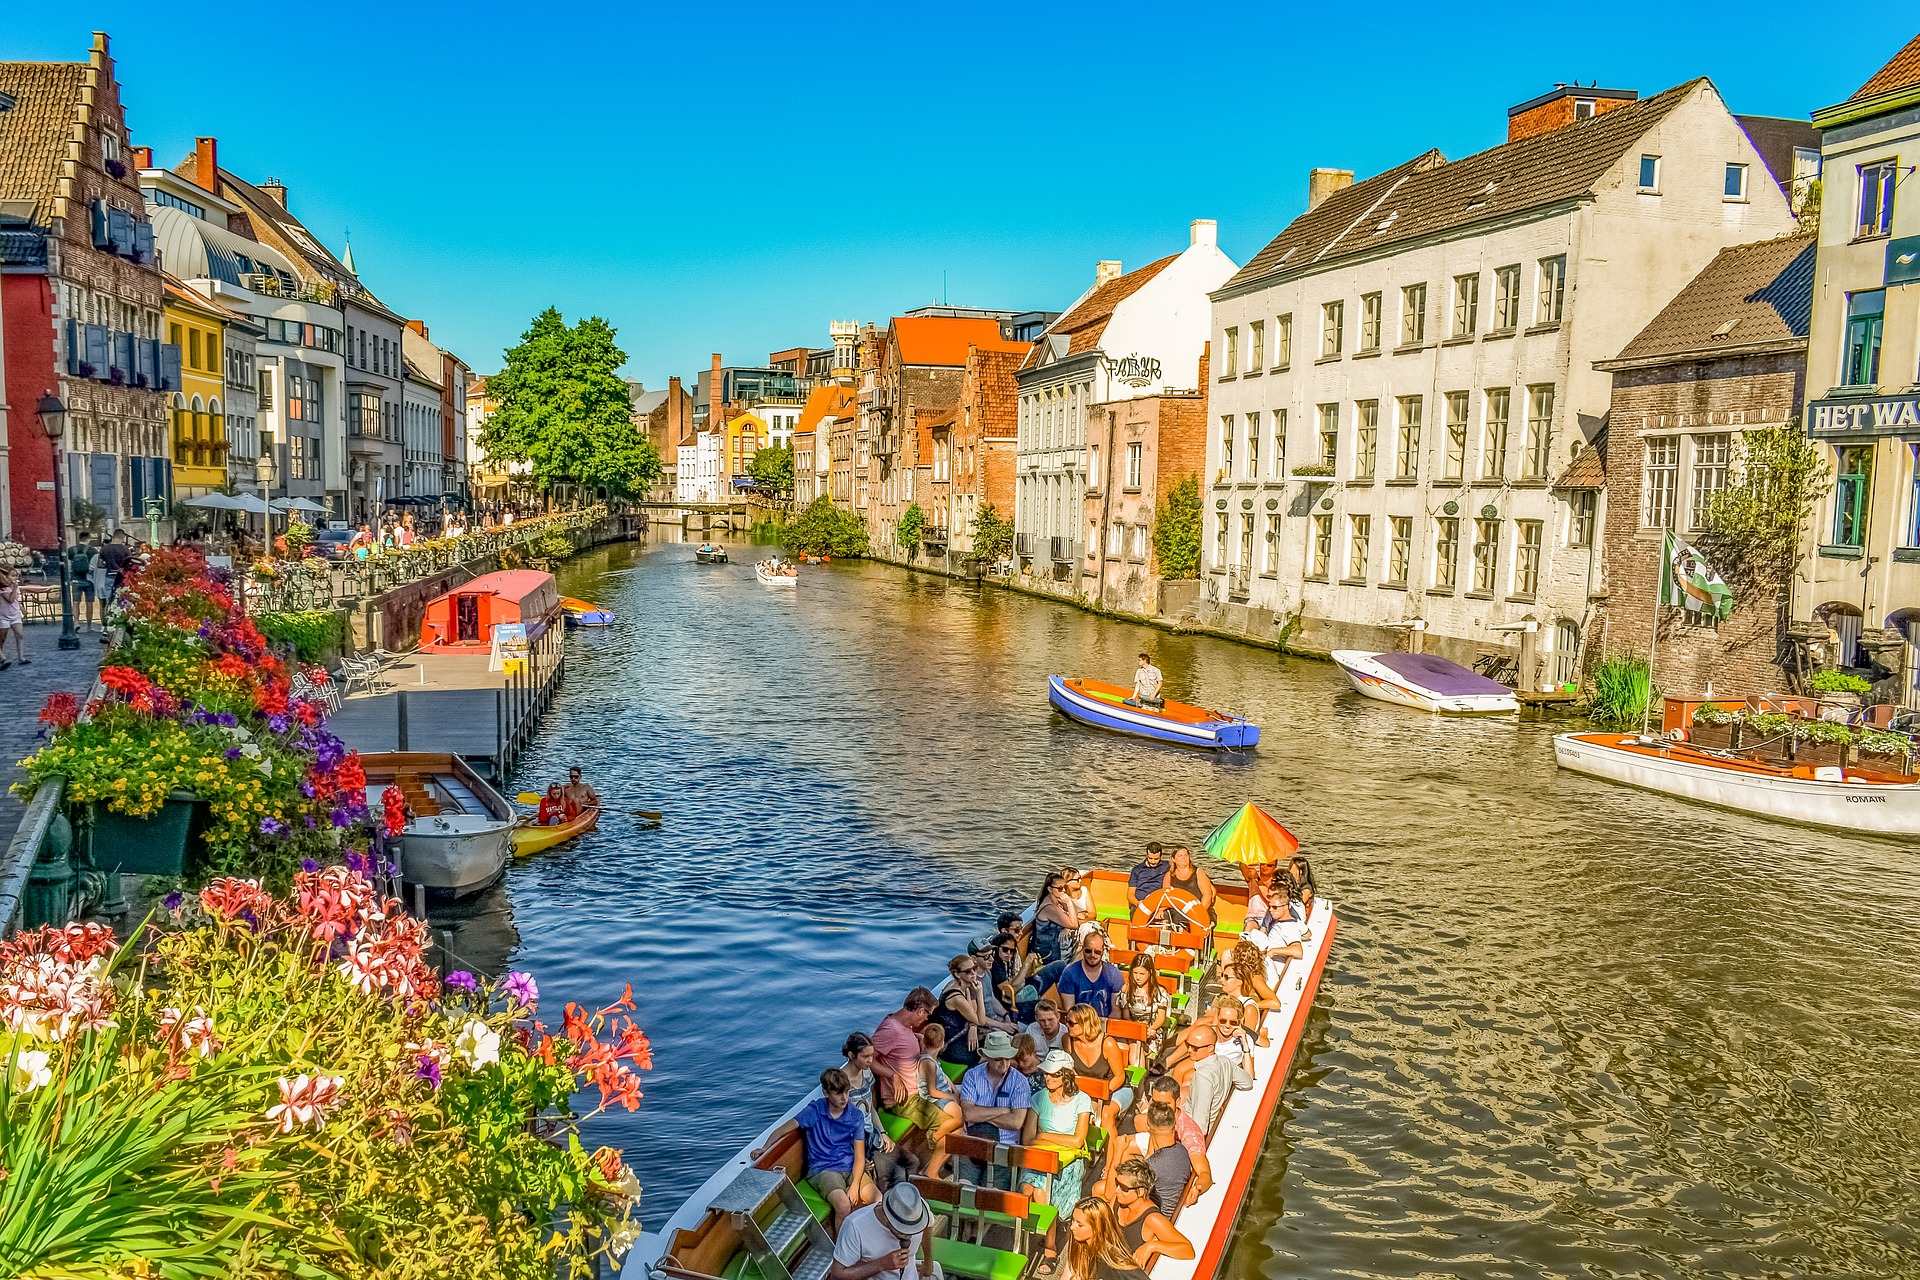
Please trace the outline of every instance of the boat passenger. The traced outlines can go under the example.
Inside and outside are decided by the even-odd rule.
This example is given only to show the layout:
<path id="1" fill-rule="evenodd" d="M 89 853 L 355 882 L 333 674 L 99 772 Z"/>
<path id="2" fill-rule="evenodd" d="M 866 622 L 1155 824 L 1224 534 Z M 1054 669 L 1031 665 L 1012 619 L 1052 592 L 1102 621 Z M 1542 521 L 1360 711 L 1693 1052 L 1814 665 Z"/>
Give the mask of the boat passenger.
<path id="1" fill-rule="evenodd" d="M 946 1060 L 970 1067 L 978 1061 L 976 1049 L 985 1033 L 997 1029 L 1011 1034 L 1019 1029 L 1012 1023 L 994 1018 L 989 1014 L 979 965 L 972 956 L 955 956 L 949 963 L 950 983 L 933 1015 L 947 1033 Z"/>
<path id="2" fill-rule="evenodd" d="M 901 1008 L 883 1018 L 871 1037 L 875 1058 L 875 1071 L 880 1098 L 887 1106 L 897 1109 L 911 1096 L 917 1093 L 918 1060 L 922 1052 L 918 1032 L 927 1022 L 936 1002 L 932 992 L 924 987 L 916 987 L 907 994 Z"/>
<path id="3" fill-rule="evenodd" d="M 1074 932 L 1080 923 L 1077 910 L 1066 891 L 1064 874 L 1056 871 L 1048 874 L 1036 901 L 1028 955 L 1037 955 L 1043 964 L 1060 959 L 1063 953 L 1062 943 L 1064 935 Z"/>
<path id="4" fill-rule="evenodd" d="M 1163 847 L 1159 841 L 1148 842 L 1143 861 L 1132 868 L 1128 876 L 1127 900 L 1131 912 L 1137 916 L 1141 911 L 1142 900 L 1163 887 L 1167 876 L 1168 868 L 1163 856 Z"/>
<path id="5" fill-rule="evenodd" d="M 1053 998 L 1043 997 L 1035 1004 L 1033 1021 L 1024 1028 L 1024 1034 L 1032 1038 L 1035 1043 L 1044 1053 L 1063 1048 L 1069 1033 L 1062 1021 L 1060 1006 Z"/>
<path id="6" fill-rule="evenodd" d="M 1275 873 L 1262 892 L 1263 918 L 1257 921 L 1250 916 L 1244 926 L 1241 940 L 1256 945 L 1266 957 L 1265 976 L 1268 987 L 1276 992 L 1280 989 L 1281 976 L 1289 960 L 1301 958 L 1304 953 L 1304 941 L 1312 935 L 1306 925 L 1299 922 L 1293 909 L 1293 882 L 1289 875 Z"/>
<path id="7" fill-rule="evenodd" d="M 1013 1062 L 1014 1070 L 1026 1076 L 1033 1091 L 1045 1088 L 1044 1079 L 1039 1070 L 1042 1054 L 1032 1037 L 1023 1033 L 1013 1037 L 1012 1041 L 1015 1051 Z"/>
<path id="8" fill-rule="evenodd" d="M 1186 1111 L 1210 1137 L 1233 1089 L 1251 1089 L 1254 1080 L 1242 1064 L 1215 1055 L 1216 1032 L 1210 1023 L 1201 1022 L 1188 1029 L 1182 1038 L 1187 1057 L 1184 1064 L 1176 1062 L 1169 1073 L 1177 1080 L 1185 1075 Z"/>
<path id="9" fill-rule="evenodd" d="M 1031 1085 L 1027 1076 L 1014 1069 L 1015 1047 L 1007 1033 L 995 1030 L 985 1037 L 978 1050 L 982 1061 L 964 1074 L 958 1090 L 967 1133 L 1003 1144 L 1021 1144 L 1031 1123 Z M 1011 1191 L 1010 1169 L 966 1159 L 959 1161 L 964 1181 Z"/>
<path id="10" fill-rule="evenodd" d="M 1124 981 L 1118 968 L 1106 959 L 1107 936 L 1096 929 L 1085 936 L 1079 959 L 1066 967 L 1057 982 L 1061 1004 L 1069 1010 L 1081 1003 L 1091 1004 L 1096 1012 L 1103 1018 L 1111 1015 L 1113 996 L 1123 989 Z"/>
<path id="11" fill-rule="evenodd" d="M 893 1163 L 893 1145 L 880 1119 L 875 1094 L 874 1052 L 871 1037 L 854 1031 L 843 1044 L 843 1071 L 850 1083 L 848 1100 L 867 1117 L 866 1147 L 877 1185 L 885 1185 L 889 1181 Z"/>
<path id="12" fill-rule="evenodd" d="M 1112 1131 L 1114 1114 L 1131 1104 L 1134 1092 L 1125 1085 L 1127 1077 L 1127 1057 L 1119 1043 L 1107 1035 L 1104 1021 L 1090 1003 L 1073 1006 L 1068 1015 L 1069 1038 L 1066 1048 L 1079 1077 L 1104 1081 L 1110 1088 L 1110 1097 L 1101 1114 L 1102 1128 Z"/>
<path id="13" fill-rule="evenodd" d="M 1241 996 L 1223 993 L 1213 999 L 1207 1014 L 1215 1032 L 1215 1055 L 1244 1068 L 1251 1074 L 1252 1052 L 1254 1045 L 1253 1037 L 1245 1026 L 1246 1000 Z"/>
<path id="14" fill-rule="evenodd" d="M 1192 1166 L 1192 1174 L 1186 1198 L 1189 1203 L 1207 1192 L 1212 1185 L 1211 1167 L 1207 1154 L 1207 1137 L 1195 1120 L 1180 1107 L 1180 1086 L 1169 1076 L 1157 1073 L 1148 1077 L 1139 1104 L 1119 1120 L 1122 1134 L 1148 1132 L 1148 1109 L 1154 1104 L 1164 1104 L 1174 1111 L 1173 1124 L 1175 1137 L 1187 1152 Z"/>
<path id="15" fill-rule="evenodd" d="M 1165 701 L 1162 696 L 1163 674 L 1152 662 L 1149 654 L 1142 652 L 1138 655 L 1138 666 L 1134 679 L 1134 694 L 1123 701 L 1127 705 L 1155 710 L 1164 708 Z"/>
<path id="16" fill-rule="evenodd" d="M 1267 1043 L 1263 1027 L 1265 1013 L 1279 1010 L 1280 1002 L 1266 978 L 1265 957 L 1258 944 L 1243 938 L 1228 952 L 1216 956 L 1212 978 L 1223 998 L 1233 998 L 1241 1001 L 1247 1029 L 1258 1034 L 1261 1043 Z"/>
<path id="17" fill-rule="evenodd" d="M 890 1187 L 878 1200 L 855 1211 L 841 1223 L 826 1280 L 940 1280 L 944 1273 L 930 1256 L 929 1233 L 932 1217 L 918 1189 L 908 1180 Z"/>
<path id="18" fill-rule="evenodd" d="M 1216 920 L 1215 904 L 1217 891 L 1206 873 L 1195 864 L 1190 848 L 1181 846 L 1175 848 L 1165 887 L 1186 893 L 1199 900 L 1204 914 L 1204 920 L 1192 922 L 1197 925 L 1203 923 L 1210 924 Z"/>
<path id="19" fill-rule="evenodd" d="M 1057 987 L 1059 979 L 1069 965 L 1078 961 L 1056 960 L 1040 967 L 1034 971 L 1021 988 L 1019 993 L 1018 1010 L 1022 1016 L 1031 1018 L 1037 1007 L 1038 1000 L 1052 996 L 1057 1000 Z"/>
<path id="20" fill-rule="evenodd" d="M 1145 1042 L 1131 1050 L 1132 1065 L 1140 1065 L 1144 1059 L 1157 1053 L 1171 1013 L 1171 997 L 1160 983 L 1154 958 L 1146 953 L 1134 955 L 1127 968 L 1122 990 L 1113 997 L 1113 1016 L 1146 1024 L 1147 1036 Z"/>
<path id="21" fill-rule="evenodd" d="M 570 820 L 568 812 L 569 807 L 562 793 L 561 783 L 551 783 L 541 801 L 535 819 L 536 825 L 558 825 Z"/>
<path id="22" fill-rule="evenodd" d="M 1033 1095 L 1032 1106 L 1036 1124 L 1033 1145 L 1057 1150 L 1061 1168 L 1052 1174 L 1029 1170 L 1021 1172 L 1021 1187 L 1032 1189 L 1033 1198 L 1041 1203 L 1072 1204 L 1079 1201 L 1086 1161 L 1086 1144 L 1093 1120 L 1094 1101 L 1078 1089 L 1071 1058 L 1062 1050 L 1052 1050 L 1039 1065 L 1046 1086 Z"/>
<path id="23" fill-rule="evenodd" d="M 995 934 L 988 949 L 984 954 L 990 958 L 989 982 L 991 992 L 1001 1007 L 1001 1013 L 1011 1016 L 1016 1013 L 1018 1006 L 1017 994 L 1027 975 L 1027 966 L 1019 957 L 1020 933 L 1009 930 Z"/>
<path id="24" fill-rule="evenodd" d="M 993 952 L 1002 934 L 1017 934 L 1021 927 L 1021 916 L 1014 912 L 1003 912 L 998 917 L 993 932 L 975 939 L 968 944 L 969 953 L 977 955 Z"/>
<path id="25" fill-rule="evenodd" d="M 569 769 L 569 782 L 563 789 L 563 794 L 574 807 L 576 816 L 588 810 L 597 810 L 601 805 L 601 800 L 596 791 L 588 784 L 583 781 L 583 772 L 580 766 L 574 766 Z"/>
<path id="26" fill-rule="evenodd" d="M 1105 1200 L 1090 1195 L 1073 1206 L 1064 1268 L 1056 1280 L 1147 1280 L 1147 1273 L 1139 1268 L 1116 1220 L 1113 1207 Z"/>
<path id="27" fill-rule="evenodd" d="M 940 1064 L 940 1052 L 945 1045 L 945 1033 L 941 1024 L 930 1021 L 919 1030 L 922 1052 L 918 1065 L 919 1088 L 915 1098 L 909 1099 L 901 1112 L 916 1127 L 926 1131 L 929 1153 L 925 1176 L 938 1179 L 947 1156 L 945 1139 L 963 1128 L 964 1121 L 959 1103 Z"/>
<path id="28" fill-rule="evenodd" d="M 1161 1256 L 1182 1260 L 1195 1257 L 1193 1245 L 1174 1227 L 1169 1217 L 1158 1209 L 1153 1170 L 1146 1160 L 1137 1156 L 1120 1163 L 1114 1178 L 1114 1198 L 1117 1223 L 1137 1265 L 1146 1270 Z"/>
<path id="29" fill-rule="evenodd" d="M 1083 924 L 1093 921 L 1095 915 L 1091 892 L 1079 870 L 1071 865 L 1064 869 L 1067 895 L 1074 904 L 1077 912 Z"/>
<path id="30" fill-rule="evenodd" d="M 768 1145 L 798 1128 L 804 1139 L 808 1181 L 831 1206 L 836 1230 L 841 1229 L 855 1209 L 873 1200 L 873 1185 L 867 1174 L 865 1145 L 866 1117 L 849 1099 L 850 1082 L 842 1069 L 830 1067 L 820 1074 L 822 1097 L 811 1100 L 792 1118 L 776 1128 L 768 1137 Z M 751 1154 L 757 1159 L 765 1147 Z"/>
<path id="31" fill-rule="evenodd" d="M 1300 918 L 1303 923 L 1310 917 L 1316 893 L 1312 868 L 1307 857 L 1302 853 L 1297 852 L 1290 858 L 1288 863 L 1292 881 L 1297 890 L 1296 898 L 1304 909 Z"/>

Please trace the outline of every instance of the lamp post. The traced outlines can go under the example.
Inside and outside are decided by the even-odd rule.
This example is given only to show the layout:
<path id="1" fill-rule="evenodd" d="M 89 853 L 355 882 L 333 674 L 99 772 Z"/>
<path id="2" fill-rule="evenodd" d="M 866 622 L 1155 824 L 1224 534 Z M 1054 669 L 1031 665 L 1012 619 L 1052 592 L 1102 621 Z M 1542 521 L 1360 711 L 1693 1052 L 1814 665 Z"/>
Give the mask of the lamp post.
<path id="1" fill-rule="evenodd" d="M 62 484 L 62 462 L 60 445 L 67 411 L 64 404 L 49 390 L 40 400 L 36 409 L 42 427 L 50 441 L 53 457 L 53 473 L 56 526 L 56 542 L 61 588 L 62 630 L 57 647 L 62 650 L 79 649 L 79 639 L 75 632 L 72 601 L 71 566 L 68 553 Z"/>

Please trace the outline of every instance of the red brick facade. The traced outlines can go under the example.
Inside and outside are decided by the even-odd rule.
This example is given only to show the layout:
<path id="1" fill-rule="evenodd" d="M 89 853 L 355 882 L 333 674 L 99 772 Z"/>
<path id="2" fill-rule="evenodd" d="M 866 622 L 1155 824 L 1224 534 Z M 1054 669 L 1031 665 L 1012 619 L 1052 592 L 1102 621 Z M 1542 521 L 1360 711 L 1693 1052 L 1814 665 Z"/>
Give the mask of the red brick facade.
<path id="1" fill-rule="evenodd" d="M 1018 416 L 1018 390 L 1014 376 L 1026 354 L 1022 351 L 984 350 L 976 346 L 970 349 L 955 410 L 952 437 L 952 549 L 956 554 L 971 548 L 971 524 L 980 509 L 991 504 L 1002 519 L 1012 519 L 1014 496 L 1014 466 Z"/>

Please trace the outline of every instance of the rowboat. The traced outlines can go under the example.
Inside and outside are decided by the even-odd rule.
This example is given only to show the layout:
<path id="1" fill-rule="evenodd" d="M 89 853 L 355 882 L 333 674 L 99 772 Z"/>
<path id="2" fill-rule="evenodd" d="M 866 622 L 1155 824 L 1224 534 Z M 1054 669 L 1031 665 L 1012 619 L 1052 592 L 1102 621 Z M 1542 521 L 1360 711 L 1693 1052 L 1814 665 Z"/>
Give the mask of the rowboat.
<path id="1" fill-rule="evenodd" d="M 368 779 L 366 795 L 369 808 L 377 814 L 382 808 L 381 793 L 389 786 L 398 787 L 411 814 L 397 840 L 402 881 L 461 897 L 493 884 L 508 862 L 515 815 L 511 805 L 456 754 L 395 752 L 363 755 L 361 760 Z"/>
<path id="2" fill-rule="evenodd" d="M 580 835 L 596 829 L 599 811 L 596 807 L 586 810 L 570 822 L 552 825 L 537 825 L 528 820 L 515 827 L 511 834 L 511 851 L 514 858 L 521 858 L 555 847 Z"/>
<path id="3" fill-rule="evenodd" d="M 594 627 L 611 626 L 617 620 L 614 613 L 599 606 L 577 598 L 561 596 L 559 601 L 569 627 Z"/>
<path id="4" fill-rule="evenodd" d="M 762 584 L 791 587 L 797 585 L 797 570 L 790 565 L 783 569 L 766 560 L 755 564 L 754 569 L 756 577 Z"/>
<path id="5" fill-rule="evenodd" d="M 724 1277 L 792 1277 L 796 1280 L 819 1280 L 827 1273 L 832 1245 L 826 1234 L 827 1205 L 806 1182 L 804 1144 L 797 1132 L 773 1135 L 821 1092 L 817 1086 L 798 1098 L 705 1181 L 659 1228 L 639 1235 L 622 1271 L 623 1280 L 720 1280 Z M 1150 1280 L 1217 1280 L 1312 1009 L 1338 925 L 1332 906 L 1324 897 L 1314 904 L 1301 957 L 1288 962 L 1272 985 L 1281 1005 L 1265 1021 L 1268 1044 L 1254 1047 L 1249 1062 L 1255 1086 L 1232 1092 L 1206 1144 L 1214 1179 L 1210 1188 L 1176 1210 L 1172 1224 L 1195 1248 L 1192 1260 L 1157 1258 L 1148 1271 Z M 1015 1280 L 1030 1274 L 1042 1255 L 1045 1233 L 1061 1212 L 1024 1194 L 965 1182 L 954 1160 L 947 1181 L 913 1179 L 936 1215 L 930 1252 L 947 1276 L 978 1280 Z M 1003 1173 L 1058 1169 L 1058 1158 L 1050 1148 L 1006 1145 L 958 1133 L 947 1140 L 949 1153 L 993 1164 Z M 1128 930 L 1124 873 L 1101 869 L 1084 877 L 1111 943 L 1136 945 L 1147 930 Z M 1233 944 L 1244 920 L 1246 891 L 1221 884 L 1217 906 L 1221 921 L 1200 945 L 1206 952 Z M 1118 1041 L 1144 1037 L 1144 1024 L 1112 1021 L 1106 1029 Z M 880 1117 L 899 1141 L 905 1122 L 883 1110 Z M 1104 1098 L 1106 1083 L 1082 1077 L 1080 1088 Z M 822 1044 L 815 1056 L 822 1062 L 834 1061 L 834 1046 Z M 976 1242 L 957 1238 L 969 1225 L 978 1229 Z M 1056 1238 L 1064 1250 L 1066 1231 Z"/>
<path id="6" fill-rule="evenodd" d="M 1091 726 L 1175 744 L 1216 750 L 1253 748 L 1259 741 L 1259 728 L 1244 718 L 1170 700 L 1158 708 L 1125 705 L 1133 689 L 1088 679 L 1051 675 L 1049 679 L 1049 703 L 1069 718 Z"/>
<path id="7" fill-rule="evenodd" d="M 1485 714 L 1518 711 L 1518 702 L 1511 688 L 1433 654 L 1399 652 L 1381 653 L 1338 649 L 1330 654 L 1356 691 L 1371 698 L 1431 712 L 1454 714 Z"/>
<path id="8" fill-rule="evenodd" d="M 719 563 L 728 563 L 728 555 L 724 547 L 711 544 L 703 544 L 696 549 L 695 556 L 696 563 L 706 564 Z"/>

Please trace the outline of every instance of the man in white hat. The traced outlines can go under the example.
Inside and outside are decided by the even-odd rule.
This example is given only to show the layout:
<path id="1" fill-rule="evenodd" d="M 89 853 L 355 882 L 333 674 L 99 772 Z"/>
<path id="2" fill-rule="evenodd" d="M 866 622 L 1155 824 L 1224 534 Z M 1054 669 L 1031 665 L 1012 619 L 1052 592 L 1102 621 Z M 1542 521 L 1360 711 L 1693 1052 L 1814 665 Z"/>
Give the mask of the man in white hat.
<path id="1" fill-rule="evenodd" d="M 978 1050 L 981 1061 L 961 1077 L 958 1094 L 967 1133 L 1003 1144 L 1021 1144 L 1024 1132 L 1031 1122 L 1031 1080 L 1012 1065 L 1017 1051 L 1010 1035 L 997 1029 L 985 1035 Z M 1001 1189 L 1010 1189 L 1011 1169 L 1001 1168 L 987 1169 L 973 1160 L 964 1160 L 960 1168 L 973 1175 L 969 1180 L 985 1186 L 990 1175 Z"/>
<path id="2" fill-rule="evenodd" d="M 879 1200 L 850 1214 L 841 1226 L 826 1280 L 943 1280 L 943 1270 L 931 1260 L 927 1232 L 932 1217 L 919 1191 L 908 1181 L 903 1180 L 889 1189 Z"/>

